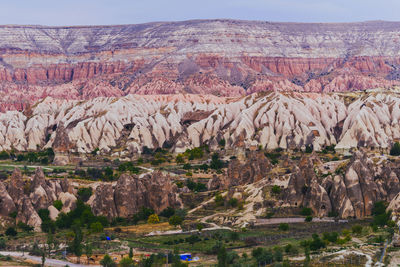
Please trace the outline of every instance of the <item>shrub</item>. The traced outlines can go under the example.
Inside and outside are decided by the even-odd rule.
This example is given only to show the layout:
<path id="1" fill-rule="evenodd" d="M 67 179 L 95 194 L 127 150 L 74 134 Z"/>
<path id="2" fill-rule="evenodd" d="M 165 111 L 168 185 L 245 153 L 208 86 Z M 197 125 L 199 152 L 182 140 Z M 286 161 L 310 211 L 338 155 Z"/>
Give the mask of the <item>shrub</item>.
<path id="1" fill-rule="evenodd" d="M 6 235 L 9 236 L 16 236 L 17 234 L 17 232 L 14 227 L 8 227 L 5 232 Z"/>
<path id="2" fill-rule="evenodd" d="M 169 218 L 175 214 L 175 209 L 171 207 L 167 207 L 167 208 L 162 211 L 161 211 L 159 215 L 163 217 Z"/>
<path id="3" fill-rule="evenodd" d="M 117 265 L 107 253 L 100 262 L 101 266 L 106 267 L 116 267 Z"/>
<path id="4" fill-rule="evenodd" d="M 219 193 L 217 193 L 215 197 L 215 202 L 217 206 L 222 206 L 224 205 L 224 201 L 225 201 L 221 194 Z"/>
<path id="5" fill-rule="evenodd" d="M 124 258 L 120 260 L 119 265 L 121 267 L 129 267 L 134 266 L 134 263 L 131 257 L 124 257 Z"/>
<path id="6" fill-rule="evenodd" d="M 333 210 L 328 213 L 328 217 L 338 217 L 339 215 L 340 214 L 336 211 Z"/>
<path id="7" fill-rule="evenodd" d="M 1 151 L 0 154 L 0 160 L 3 160 L 11 158 L 10 157 L 9 153 L 5 151 Z"/>
<path id="8" fill-rule="evenodd" d="M 313 218 L 312 216 L 306 216 L 305 221 L 306 222 L 311 222 Z"/>
<path id="9" fill-rule="evenodd" d="M 279 162 L 278 158 L 279 159 L 281 155 L 279 152 L 273 153 L 274 152 L 269 153 L 265 152 L 264 155 L 270 160 L 271 164 L 275 165 L 279 163 Z"/>
<path id="10" fill-rule="evenodd" d="M 53 205 L 56 209 L 60 211 L 62 209 L 63 205 L 62 201 L 60 200 L 55 200 L 53 203 Z"/>
<path id="11" fill-rule="evenodd" d="M 390 150 L 390 155 L 395 156 L 399 156 L 400 154 L 400 144 L 399 142 L 395 142 L 391 149 Z"/>
<path id="12" fill-rule="evenodd" d="M 149 216 L 147 222 L 150 224 L 155 224 L 160 222 L 159 218 L 157 214 L 153 214 Z"/>
<path id="13" fill-rule="evenodd" d="M 229 206 L 234 207 L 236 207 L 238 204 L 238 199 L 234 198 L 230 198 L 228 202 Z"/>
<path id="14" fill-rule="evenodd" d="M 226 140 L 225 139 L 221 139 L 218 143 L 220 147 L 224 148 L 226 144 Z"/>
<path id="15" fill-rule="evenodd" d="M 279 226 L 279 230 L 284 231 L 288 231 L 289 229 L 289 224 L 287 223 L 281 223 Z"/>
<path id="16" fill-rule="evenodd" d="M 94 222 L 90 224 L 90 229 L 92 233 L 99 233 L 103 232 L 103 225 L 99 222 Z"/>
<path id="17" fill-rule="evenodd" d="M 313 214 L 311 213 L 313 213 L 311 208 L 305 207 L 301 210 L 300 214 L 304 216 L 309 216 Z"/>
<path id="18" fill-rule="evenodd" d="M 17 227 L 23 231 L 28 232 L 33 231 L 34 228 L 31 226 L 27 225 L 27 224 L 20 221 L 19 223 L 18 221 Z"/>
<path id="19" fill-rule="evenodd" d="M 305 152 L 306 153 L 310 154 L 311 153 L 313 152 L 313 148 L 312 145 L 306 145 Z"/>
<path id="20" fill-rule="evenodd" d="M 355 225 L 353 226 L 352 227 L 352 232 L 355 234 L 361 234 L 362 232 L 362 228 L 364 228 L 360 225 Z"/>
<path id="21" fill-rule="evenodd" d="M 183 164 L 185 162 L 183 154 L 179 154 L 175 157 L 177 158 L 175 159 L 177 164 Z"/>
<path id="22" fill-rule="evenodd" d="M 281 192 L 281 187 L 277 185 L 274 185 L 271 190 L 272 193 L 276 195 L 280 194 Z"/>
<path id="23" fill-rule="evenodd" d="M 213 152 L 211 161 L 210 166 L 210 168 L 213 169 L 218 170 L 222 168 L 224 164 L 219 158 L 219 154 L 218 153 L 214 153 Z"/>
<path id="24" fill-rule="evenodd" d="M 183 220 L 183 218 L 179 216 L 175 215 L 174 214 L 171 218 L 170 216 L 169 223 L 169 224 L 175 226 L 175 227 L 182 224 Z"/>
<path id="25" fill-rule="evenodd" d="M 339 234 L 336 232 L 329 232 L 331 233 L 326 232 L 324 233 L 323 234 L 323 240 L 326 240 L 332 243 L 336 243 L 339 237 Z"/>

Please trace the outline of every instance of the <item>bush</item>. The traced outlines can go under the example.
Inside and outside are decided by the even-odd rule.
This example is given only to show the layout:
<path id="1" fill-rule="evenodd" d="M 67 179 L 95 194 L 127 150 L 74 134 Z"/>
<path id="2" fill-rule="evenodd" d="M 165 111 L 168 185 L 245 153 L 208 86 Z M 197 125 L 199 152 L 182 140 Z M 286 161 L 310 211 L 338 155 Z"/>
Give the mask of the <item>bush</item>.
<path id="1" fill-rule="evenodd" d="M 312 222 L 313 217 L 311 216 L 306 216 L 305 221 L 306 222 Z"/>
<path id="2" fill-rule="evenodd" d="M 5 151 L 1 151 L 0 154 L 0 160 L 3 160 L 11 158 L 10 157 L 9 153 Z"/>
<path id="3" fill-rule="evenodd" d="M 179 216 L 175 215 L 174 214 L 171 218 L 170 216 L 169 223 L 169 224 L 175 226 L 175 227 L 182 224 L 183 220 L 183 218 Z"/>
<path id="4" fill-rule="evenodd" d="M 305 207 L 301 210 L 300 214 L 304 216 L 309 216 L 313 214 L 311 213 L 313 213 L 311 208 Z"/>
<path id="5" fill-rule="evenodd" d="M 281 187 L 277 185 L 274 185 L 271 190 L 272 193 L 276 195 L 280 194 L 281 192 Z"/>
<path id="6" fill-rule="evenodd" d="M 18 221 L 17 227 L 23 231 L 28 232 L 33 231 L 34 228 L 33 227 L 26 224 L 20 221 L 19 223 Z"/>
<path id="7" fill-rule="evenodd" d="M 99 233 L 103 232 L 103 225 L 99 222 L 95 222 L 90 224 L 90 229 L 92 233 Z"/>
<path id="8" fill-rule="evenodd" d="M 17 232 L 14 227 L 8 227 L 5 232 L 6 235 L 9 236 L 16 236 L 17 234 Z"/>
<path id="9" fill-rule="evenodd" d="M 175 209 L 171 207 L 167 207 L 167 208 L 162 211 L 161 211 L 159 215 L 163 217 L 169 218 L 175 214 Z"/>
<path id="10" fill-rule="evenodd" d="M 133 262 L 132 258 L 128 257 L 124 257 L 124 258 L 120 260 L 119 265 L 121 267 L 129 267 L 134 266 L 134 262 Z"/>
<path id="11" fill-rule="evenodd" d="M 305 152 L 306 153 L 310 154 L 311 153 L 313 152 L 313 148 L 312 145 L 306 145 Z"/>
<path id="12" fill-rule="evenodd" d="M 150 224 L 155 224 L 160 222 L 159 218 L 157 214 L 153 214 L 149 216 L 147 222 Z"/>
<path id="13" fill-rule="evenodd" d="M 100 262 L 101 266 L 106 267 L 116 267 L 117 265 L 107 253 Z"/>
<path id="14" fill-rule="evenodd" d="M 179 154 L 177 155 L 175 160 L 177 164 L 183 164 L 185 162 L 183 154 Z"/>
<path id="15" fill-rule="evenodd" d="M 400 144 L 399 142 L 395 142 L 391 149 L 390 150 L 390 155 L 395 156 L 399 156 L 400 154 Z"/>
<path id="16" fill-rule="evenodd" d="M 332 243 L 336 243 L 339 237 L 339 234 L 336 232 L 329 232 L 331 233 L 326 232 L 324 233 L 323 234 L 323 240 L 326 240 Z"/>
<path id="17" fill-rule="evenodd" d="M 279 226 L 279 230 L 284 231 L 288 231 L 289 229 L 289 224 L 287 223 L 281 223 Z"/>
<path id="18" fill-rule="evenodd" d="M 352 232 L 355 234 L 361 234 L 362 232 L 363 227 L 360 225 L 356 225 L 352 226 Z"/>
<path id="19" fill-rule="evenodd" d="M 217 206 L 222 206 L 224 205 L 224 201 L 225 201 L 221 194 L 219 193 L 217 193 L 215 197 L 215 202 Z"/>
<path id="20" fill-rule="evenodd" d="M 62 209 L 63 205 L 62 201 L 60 200 L 55 200 L 53 203 L 53 205 L 56 209 L 60 211 Z"/>
<path id="21" fill-rule="evenodd" d="M 236 207 L 238 204 L 238 199 L 234 198 L 230 198 L 228 202 L 229 206 L 234 207 Z"/>
<path id="22" fill-rule="evenodd" d="M 210 168 L 213 169 L 218 170 L 222 168 L 224 164 L 219 158 L 219 154 L 218 153 L 214 153 L 212 156 L 212 159 L 210 164 Z"/>

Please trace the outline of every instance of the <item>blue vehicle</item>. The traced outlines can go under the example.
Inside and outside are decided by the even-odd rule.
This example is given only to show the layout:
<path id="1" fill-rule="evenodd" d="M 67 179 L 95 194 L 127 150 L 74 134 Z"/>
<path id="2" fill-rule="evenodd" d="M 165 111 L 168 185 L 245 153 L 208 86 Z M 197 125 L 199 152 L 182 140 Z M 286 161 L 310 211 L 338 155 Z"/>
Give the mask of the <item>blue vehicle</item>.
<path id="1" fill-rule="evenodd" d="M 189 253 L 185 253 L 187 254 L 181 254 L 179 255 L 181 260 L 184 261 L 192 261 L 192 255 Z"/>

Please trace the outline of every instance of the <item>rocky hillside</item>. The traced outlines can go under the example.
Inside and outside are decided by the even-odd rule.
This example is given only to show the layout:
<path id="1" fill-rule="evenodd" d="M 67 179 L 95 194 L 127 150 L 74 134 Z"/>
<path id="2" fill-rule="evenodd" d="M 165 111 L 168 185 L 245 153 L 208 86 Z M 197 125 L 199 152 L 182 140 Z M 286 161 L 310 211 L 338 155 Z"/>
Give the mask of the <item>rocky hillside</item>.
<path id="1" fill-rule="evenodd" d="M 47 96 L 71 99 L 89 99 L 99 96 L 122 96 L 130 93 L 141 94 L 173 94 L 180 93 L 211 94 L 223 96 L 239 96 L 261 91 L 299 91 L 324 92 L 361 90 L 379 87 L 390 88 L 399 85 L 400 47 L 400 22 L 374 22 L 339 24 L 318 24 L 280 23 L 226 20 L 202 20 L 198 21 L 152 23 L 136 25 L 81 27 L 9 26 L 0 26 L 0 106 L 2 110 L 22 108 Z"/>
<path id="2" fill-rule="evenodd" d="M 275 92 L 255 94 L 240 98 L 224 98 L 213 96 L 185 95 L 149 96 L 131 95 L 119 98 L 98 98 L 87 101 L 70 101 L 47 98 L 23 112 L 11 111 L 0 114 L 0 150 L 14 149 L 21 151 L 41 149 L 51 147 L 57 152 L 70 152 L 89 153 L 97 149 L 102 153 L 122 157 L 137 156 L 146 147 L 152 149 L 165 147 L 174 152 L 183 152 L 187 149 L 206 144 L 213 150 L 218 149 L 220 140 L 225 140 L 224 145 L 226 149 L 233 149 L 235 153 L 260 146 L 270 150 L 278 148 L 289 149 L 304 149 L 308 144 L 318 151 L 334 143 L 337 149 L 348 149 L 353 147 L 388 148 L 400 137 L 400 129 L 398 123 L 400 119 L 400 96 L 395 92 L 374 91 L 367 93 L 358 94 L 348 93 L 321 94 L 311 93 L 281 93 Z"/>

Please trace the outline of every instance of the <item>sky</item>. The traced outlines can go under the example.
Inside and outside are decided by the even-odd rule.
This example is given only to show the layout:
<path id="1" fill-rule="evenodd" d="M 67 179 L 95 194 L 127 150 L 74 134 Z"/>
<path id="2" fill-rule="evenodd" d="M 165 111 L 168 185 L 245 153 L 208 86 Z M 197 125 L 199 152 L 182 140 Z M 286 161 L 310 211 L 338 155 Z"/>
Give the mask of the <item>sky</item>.
<path id="1" fill-rule="evenodd" d="M 69 25 L 100 25 L 123 24 L 133 24 L 157 21 L 178 21 L 194 19 L 209 19 L 222 18 L 285 22 L 346 22 L 378 20 L 400 21 L 400 0 L 67 0 L 0 0 L 0 25 L 11 24 L 27 24 L 56 26 Z"/>

